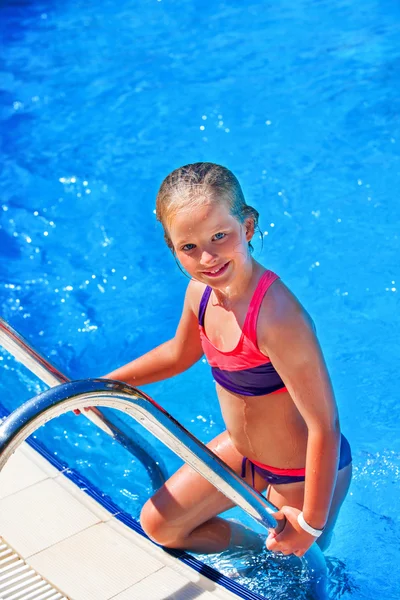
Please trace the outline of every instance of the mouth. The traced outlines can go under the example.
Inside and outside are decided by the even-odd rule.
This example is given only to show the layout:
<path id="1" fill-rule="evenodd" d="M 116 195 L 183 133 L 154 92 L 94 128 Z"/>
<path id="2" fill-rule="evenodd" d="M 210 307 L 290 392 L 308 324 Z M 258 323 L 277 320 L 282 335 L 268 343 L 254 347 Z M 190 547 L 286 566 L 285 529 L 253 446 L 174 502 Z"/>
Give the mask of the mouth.
<path id="1" fill-rule="evenodd" d="M 228 261 L 228 262 L 215 269 L 208 271 L 203 271 L 202 274 L 207 276 L 208 277 L 218 277 L 222 275 L 226 271 L 230 261 Z"/>

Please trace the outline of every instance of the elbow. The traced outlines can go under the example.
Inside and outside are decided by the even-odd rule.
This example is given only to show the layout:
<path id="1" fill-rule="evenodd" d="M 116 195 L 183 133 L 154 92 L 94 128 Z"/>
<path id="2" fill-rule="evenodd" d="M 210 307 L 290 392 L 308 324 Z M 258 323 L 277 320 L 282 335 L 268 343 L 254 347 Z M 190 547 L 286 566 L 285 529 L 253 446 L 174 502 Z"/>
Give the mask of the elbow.
<path id="1" fill-rule="evenodd" d="M 204 354 L 187 354 L 182 356 L 177 360 L 176 365 L 179 373 L 187 370 L 197 363 L 203 355 Z"/>
<path id="2" fill-rule="evenodd" d="M 170 351 L 171 360 L 176 371 L 176 374 L 183 372 L 187 370 L 200 360 L 203 355 L 202 350 L 196 347 L 192 347 L 188 344 L 182 344 L 178 342 L 174 337 L 170 342 Z"/>
<path id="3" fill-rule="evenodd" d="M 341 435 L 340 422 L 338 416 L 336 416 L 328 421 L 318 421 L 308 425 L 308 431 L 309 435 L 313 435 L 324 438 L 330 437 L 330 438 L 339 440 Z"/>
<path id="4" fill-rule="evenodd" d="M 340 438 L 341 433 L 339 415 L 338 417 L 337 411 L 328 424 L 328 431 L 334 436 Z"/>
<path id="5" fill-rule="evenodd" d="M 333 416 L 328 420 L 322 423 L 321 425 L 324 431 L 329 434 L 336 435 L 340 435 L 340 422 L 337 413 L 335 415 L 331 415 Z"/>

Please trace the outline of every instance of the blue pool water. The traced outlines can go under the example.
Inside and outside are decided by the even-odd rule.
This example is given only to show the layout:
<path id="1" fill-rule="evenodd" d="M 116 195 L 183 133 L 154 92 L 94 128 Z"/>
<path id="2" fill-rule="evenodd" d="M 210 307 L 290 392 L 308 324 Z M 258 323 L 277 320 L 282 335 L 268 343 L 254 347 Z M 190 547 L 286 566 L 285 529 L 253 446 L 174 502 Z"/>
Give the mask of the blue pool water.
<path id="1" fill-rule="evenodd" d="M 151 0 L 92 3 L 6 0 L 0 7 L 0 124 L 1 144 L 0 181 L 0 296 L 2 316 L 72 379 L 98 376 L 150 349 L 174 333 L 187 283 L 164 244 L 153 210 L 156 192 L 163 177 L 175 167 L 203 159 L 227 165 L 239 177 L 248 201 L 260 211 L 264 243 L 256 246 L 255 256 L 284 279 L 314 317 L 334 383 L 343 430 L 353 444 L 354 480 L 328 553 L 334 566 L 331 597 L 392 600 L 400 597 L 400 509 L 399 372 L 400 211 L 398 198 L 400 179 L 400 8 L 390 1 L 321 0 L 228 2 Z M 52 451 L 109 494 L 121 507 L 137 516 L 151 489 L 143 467 L 81 417 L 67 414 L 37 433 Z M 178 378 L 146 387 L 146 391 L 204 442 L 223 429 L 208 366 L 201 362 Z M 1 401 L 9 410 L 43 389 L 36 379 L 1 353 Z M 256 563 L 250 582 L 244 573 L 241 580 L 261 593 L 264 580 Z M 181 461 L 156 443 L 172 473 Z M 231 567 L 228 558 L 216 558 L 222 569 Z"/>

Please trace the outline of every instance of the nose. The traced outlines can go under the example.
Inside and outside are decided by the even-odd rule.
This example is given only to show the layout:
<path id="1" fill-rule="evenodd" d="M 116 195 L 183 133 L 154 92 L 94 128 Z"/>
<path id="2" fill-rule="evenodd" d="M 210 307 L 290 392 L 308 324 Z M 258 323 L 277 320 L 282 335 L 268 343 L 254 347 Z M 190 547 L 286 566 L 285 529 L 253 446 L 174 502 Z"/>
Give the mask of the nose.
<path id="1" fill-rule="evenodd" d="M 217 263 L 217 255 L 216 253 L 212 253 L 209 249 L 205 249 L 202 251 L 201 258 L 201 264 L 202 264 L 207 267 L 212 266 Z"/>

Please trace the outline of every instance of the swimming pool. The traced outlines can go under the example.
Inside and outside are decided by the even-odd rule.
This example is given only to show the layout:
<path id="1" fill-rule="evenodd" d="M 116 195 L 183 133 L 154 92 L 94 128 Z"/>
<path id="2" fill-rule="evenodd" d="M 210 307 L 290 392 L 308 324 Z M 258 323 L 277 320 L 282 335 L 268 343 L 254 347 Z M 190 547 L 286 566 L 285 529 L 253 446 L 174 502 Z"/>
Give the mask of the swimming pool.
<path id="1" fill-rule="evenodd" d="M 343 562 L 351 591 L 343 591 L 342 598 L 398 598 L 400 529 L 398 491 L 400 476 L 399 406 L 397 395 L 399 351 L 399 205 L 396 196 L 399 185 L 399 8 L 388 2 L 320 1 L 227 3 L 185 1 L 176 6 L 166 0 L 143 2 L 139 8 L 128 0 L 116 4 L 103 0 L 99 3 L 6 2 L 0 9 L 2 38 L 1 95 L 0 115 L 2 132 L 0 262 L 2 316 L 73 379 L 99 375 L 153 347 L 174 332 L 186 284 L 164 244 L 153 211 L 156 191 L 163 177 L 176 166 L 200 159 L 224 163 L 238 175 L 248 200 L 260 210 L 264 241 L 254 255 L 279 274 L 300 298 L 315 320 L 335 386 L 343 430 L 352 443 L 355 471 L 352 488 L 342 512 L 329 554 Z M 110 442 L 82 419 L 67 414 L 38 434 L 56 454 L 112 496 L 119 505 L 136 515 L 150 491 L 145 472 L 117 446 L 109 447 Z M 173 380 L 146 387 L 146 391 L 204 442 L 223 427 L 207 365 L 200 362 L 189 372 Z M 2 354 L 1 401 L 9 409 L 40 390 L 37 382 Z M 171 472 L 180 464 L 178 458 L 160 447 Z"/>

